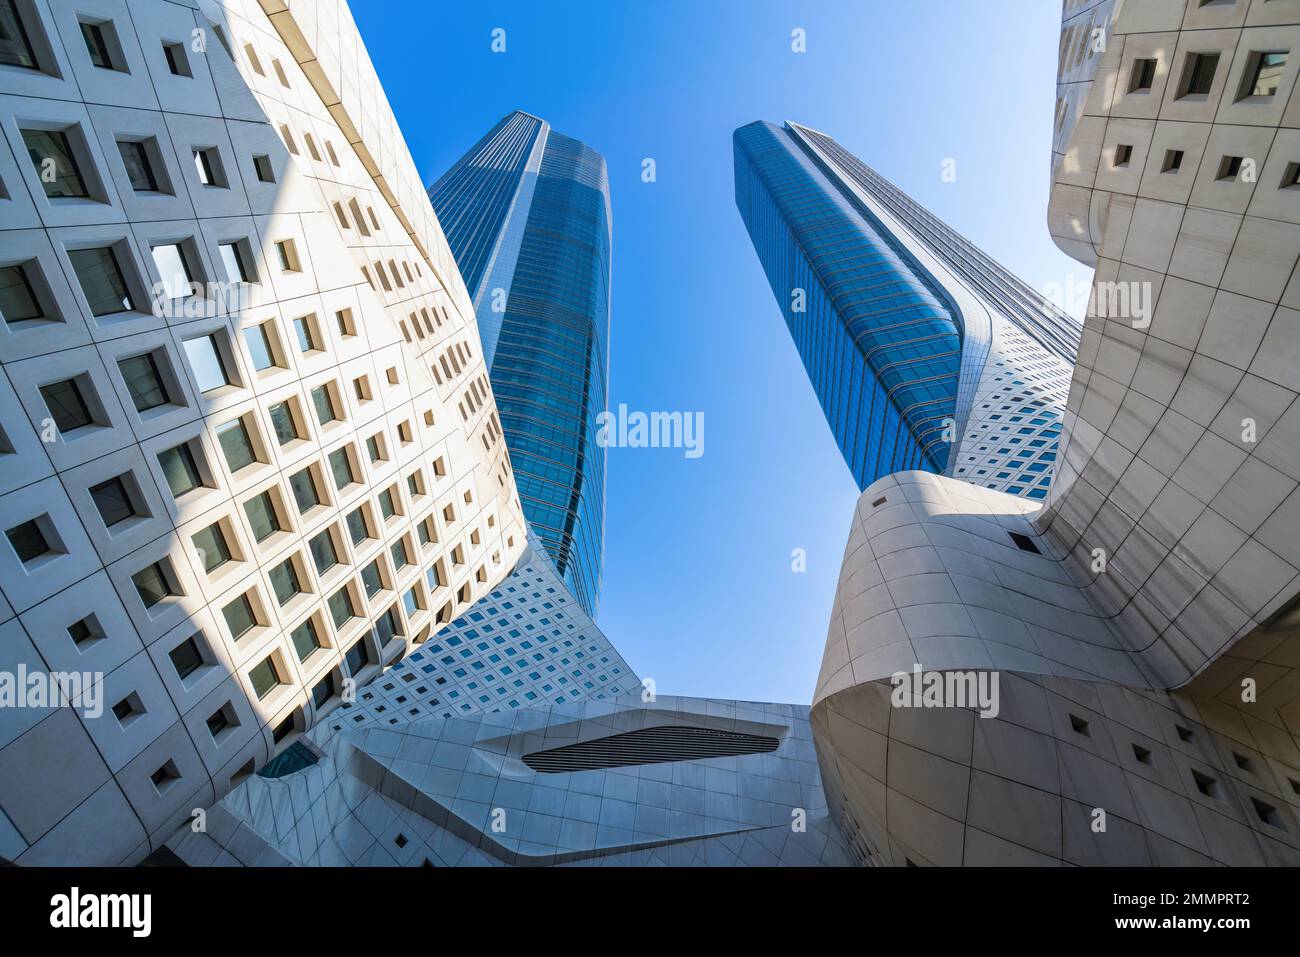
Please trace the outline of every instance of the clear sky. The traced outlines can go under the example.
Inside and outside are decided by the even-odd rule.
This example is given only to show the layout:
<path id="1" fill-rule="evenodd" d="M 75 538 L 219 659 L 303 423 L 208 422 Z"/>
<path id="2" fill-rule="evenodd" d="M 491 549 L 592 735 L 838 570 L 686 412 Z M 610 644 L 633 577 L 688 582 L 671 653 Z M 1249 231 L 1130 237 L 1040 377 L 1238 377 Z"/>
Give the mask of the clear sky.
<path id="1" fill-rule="evenodd" d="M 505 113 L 522 108 L 602 153 L 608 162 L 614 212 L 610 408 L 704 413 L 704 455 L 690 460 L 674 448 L 608 450 L 604 581 L 598 623 L 635 669 L 663 693 L 807 703 L 813 692 L 842 554 L 858 493 L 830 433 L 734 204 L 731 133 L 755 119 L 799 121 L 831 136 L 1036 288 L 1088 280 L 1090 273 L 1055 249 L 1045 225 L 1061 4 L 1052 0 L 883 0 L 634 2 L 351 0 L 354 15 L 425 183 L 431 184 Z M 642 182 L 643 159 L 655 159 L 657 181 Z M 803 28 L 807 52 L 792 52 L 791 32 Z M 792 550 L 806 552 L 806 572 L 792 571 Z M 491 51 L 495 28 L 505 30 L 505 53 Z M 956 182 L 941 177 L 946 159 L 956 160 Z"/>

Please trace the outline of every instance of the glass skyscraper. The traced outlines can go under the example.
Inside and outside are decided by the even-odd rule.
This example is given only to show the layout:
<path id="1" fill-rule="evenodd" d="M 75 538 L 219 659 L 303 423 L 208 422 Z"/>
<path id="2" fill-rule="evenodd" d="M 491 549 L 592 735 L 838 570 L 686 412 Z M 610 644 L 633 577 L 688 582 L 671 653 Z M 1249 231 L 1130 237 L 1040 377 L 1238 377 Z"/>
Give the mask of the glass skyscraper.
<path id="1" fill-rule="evenodd" d="M 596 417 L 606 407 L 610 282 L 611 219 L 605 159 L 580 142 L 553 132 L 545 121 L 517 110 L 504 118 L 428 191 L 474 304 L 485 355 L 525 514 L 564 582 L 586 612 L 596 614 L 602 574 L 605 452 L 596 442 Z"/>
<path id="2" fill-rule="evenodd" d="M 826 136 L 799 125 L 755 122 L 734 133 L 736 202 L 836 440 L 860 488 L 895 471 L 918 469 L 957 476 L 985 486 L 1036 499 L 1046 497 L 1080 326 Z"/>

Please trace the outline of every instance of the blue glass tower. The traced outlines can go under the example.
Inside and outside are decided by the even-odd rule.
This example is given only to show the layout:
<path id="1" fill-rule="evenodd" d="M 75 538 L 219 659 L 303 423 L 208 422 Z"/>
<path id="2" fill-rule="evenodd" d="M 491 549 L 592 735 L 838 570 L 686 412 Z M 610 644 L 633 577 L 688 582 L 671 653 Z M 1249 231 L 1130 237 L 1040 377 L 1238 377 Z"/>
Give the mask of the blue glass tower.
<path id="1" fill-rule="evenodd" d="M 891 472 L 914 469 L 950 474 L 1031 498 L 1046 496 L 1080 326 L 823 134 L 795 124 L 756 122 L 734 131 L 735 201 L 841 452 L 861 489 Z"/>
<path id="2" fill-rule="evenodd" d="M 597 442 L 597 415 L 606 408 L 610 285 L 611 217 L 605 159 L 580 142 L 553 132 L 545 121 L 519 111 L 506 116 L 428 191 L 475 307 L 485 356 L 525 515 L 569 590 L 588 614 L 596 614 L 602 575 L 605 453 Z"/>

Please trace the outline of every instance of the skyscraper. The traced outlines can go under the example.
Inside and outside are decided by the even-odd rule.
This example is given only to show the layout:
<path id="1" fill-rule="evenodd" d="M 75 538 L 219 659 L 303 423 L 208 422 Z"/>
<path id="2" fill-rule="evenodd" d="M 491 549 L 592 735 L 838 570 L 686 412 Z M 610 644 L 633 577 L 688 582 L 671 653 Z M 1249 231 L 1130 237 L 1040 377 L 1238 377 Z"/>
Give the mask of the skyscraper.
<path id="1" fill-rule="evenodd" d="M 473 301 L 524 512 L 535 535 L 548 550 L 563 581 L 589 615 L 597 614 L 603 561 L 605 451 L 597 442 L 597 418 L 607 403 L 607 344 L 609 328 L 611 219 L 605 159 L 580 142 L 553 132 L 547 122 L 517 110 L 505 117 L 428 191 Z"/>
<path id="2" fill-rule="evenodd" d="M 25 864 L 134 864 L 155 850 L 191 816 L 252 776 L 301 765 L 310 733 L 344 710 L 345 699 L 499 585 L 528 545 L 469 299 L 346 4 L 325 0 L 267 14 L 259 4 L 132 0 L 82 17 L 66 6 L 0 0 L 0 87 L 12 148 L 3 151 L 0 204 L 0 435 L 0 672 L 62 690 L 83 675 L 91 693 L 66 703 L 58 693 L 0 708 L 0 859 Z M 453 375 L 431 371 L 446 354 L 457 357 Z"/>
<path id="3" fill-rule="evenodd" d="M 1080 326 L 823 134 L 799 125 L 757 122 L 738 129 L 734 136 L 736 202 L 838 445 L 861 489 L 895 470 L 920 469 L 954 476 L 1031 499 L 1045 499 L 1056 457 L 1062 410 Z"/>

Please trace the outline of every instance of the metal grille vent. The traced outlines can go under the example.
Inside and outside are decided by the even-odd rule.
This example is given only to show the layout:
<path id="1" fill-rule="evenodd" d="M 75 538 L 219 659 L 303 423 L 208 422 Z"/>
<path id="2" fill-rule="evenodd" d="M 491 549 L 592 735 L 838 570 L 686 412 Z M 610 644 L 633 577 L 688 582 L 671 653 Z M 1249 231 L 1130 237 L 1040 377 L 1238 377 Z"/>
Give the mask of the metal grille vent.
<path id="1" fill-rule="evenodd" d="M 522 759 L 527 766 L 541 773 L 558 773 L 773 752 L 780 746 L 777 738 L 688 726 L 661 726 L 624 733 L 523 755 Z"/>

